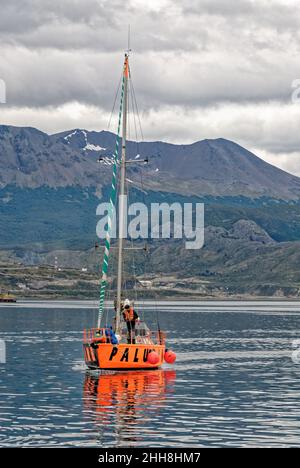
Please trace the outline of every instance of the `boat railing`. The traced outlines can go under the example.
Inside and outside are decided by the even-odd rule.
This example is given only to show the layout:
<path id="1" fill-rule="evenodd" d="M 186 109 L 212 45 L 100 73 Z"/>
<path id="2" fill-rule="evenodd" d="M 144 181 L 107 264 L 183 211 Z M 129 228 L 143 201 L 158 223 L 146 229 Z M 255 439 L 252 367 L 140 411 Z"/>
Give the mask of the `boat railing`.
<path id="1" fill-rule="evenodd" d="M 138 327 L 135 331 L 135 336 L 136 344 L 149 344 L 164 345 L 166 340 L 166 333 L 160 330 L 154 332 L 147 328 Z M 111 343 L 111 337 L 109 333 L 110 328 L 103 328 L 97 328 L 85 329 L 83 333 L 83 342 L 86 343 L 96 342 L 105 343 Z M 127 328 L 122 328 L 121 333 L 121 338 L 120 343 L 126 343 L 128 335 Z"/>
<path id="2" fill-rule="evenodd" d="M 89 329 L 85 329 L 83 333 L 83 342 L 87 343 L 88 342 L 96 341 L 100 340 L 99 341 L 103 338 L 107 338 L 105 331 L 109 329 L 106 328 L 93 328 Z"/>

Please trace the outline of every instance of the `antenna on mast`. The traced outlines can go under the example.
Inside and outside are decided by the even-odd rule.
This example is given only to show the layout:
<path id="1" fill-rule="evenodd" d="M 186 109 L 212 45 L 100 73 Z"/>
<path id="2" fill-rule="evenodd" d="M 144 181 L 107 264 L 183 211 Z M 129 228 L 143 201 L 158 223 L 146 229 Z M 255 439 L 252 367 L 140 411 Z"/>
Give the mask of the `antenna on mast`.
<path id="1" fill-rule="evenodd" d="M 130 38 L 131 40 L 130 33 L 131 33 L 130 28 L 130 24 L 128 24 L 128 45 L 127 52 L 128 56 L 130 51 L 131 53 L 130 42 Z"/>

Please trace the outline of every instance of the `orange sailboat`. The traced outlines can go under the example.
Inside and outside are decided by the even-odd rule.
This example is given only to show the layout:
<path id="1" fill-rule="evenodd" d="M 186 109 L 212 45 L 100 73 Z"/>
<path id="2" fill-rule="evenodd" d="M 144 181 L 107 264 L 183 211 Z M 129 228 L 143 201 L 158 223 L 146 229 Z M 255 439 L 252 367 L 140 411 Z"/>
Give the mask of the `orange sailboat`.
<path id="1" fill-rule="evenodd" d="M 125 214 L 125 194 L 126 164 L 131 163 L 146 162 L 126 160 L 126 143 L 128 100 L 128 81 L 130 77 L 129 60 L 128 54 L 125 54 L 122 81 L 118 128 L 115 151 L 113 157 L 113 169 L 111 191 L 103 263 L 97 328 L 84 330 L 83 345 L 85 362 L 90 369 L 102 369 L 121 370 L 140 369 L 145 370 L 158 368 L 163 364 L 164 360 L 168 363 L 173 363 L 176 357 L 175 353 L 166 349 L 165 341 L 166 336 L 159 326 L 156 332 L 150 331 L 145 322 L 140 321 L 131 301 L 124 299 L 123 290 L 123 242 L 126 235 L 123 221 Z M 116 202 L 117 184 L 117 171 L 120 167 L 119 198 L 119 219 L 117 285 L 117 294 L 115 302 L 115 314 L 114 325 L 110 327 L 101 326 L 107 282 L 108 267 L 111 243 L 111 233 L 113 218 L 113 211 Z M 119 135 L 122 123 L 122 136 Z M 119 157 L 119 146 L 121 146 L 121 154 Z"/>
<path id="2" fill-rule="evenodd" d="M 143 336 L 136 336 L 138 343 L 121 342 L 126 339 L 126 331 L 120 335 L 117 335 L 117 342 L 112 342 L 110 335 L 112 329 L 102 328 L 96 328 L 84 331 L 84 341 L 83 341 L 85 361 L 87 365 L 90 369 L 132 370 L 135 369 L 155 369 L 161 366 L 167 354 L 165 350 L 165 340 L 163 332 L 157 332 L 156 337 L 153 333 L 147 337 L 145 341 Z M 142 328 L 134 330 L 136 334 L 144 330 Z"/>

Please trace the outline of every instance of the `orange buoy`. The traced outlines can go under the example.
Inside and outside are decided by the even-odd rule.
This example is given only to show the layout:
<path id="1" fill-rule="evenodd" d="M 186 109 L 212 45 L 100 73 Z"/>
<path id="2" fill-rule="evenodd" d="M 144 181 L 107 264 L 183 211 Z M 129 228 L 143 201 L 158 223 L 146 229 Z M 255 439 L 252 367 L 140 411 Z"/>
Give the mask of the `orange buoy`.
<path id="1" fill-rule="evenodd" d="M 147 359 L 148 363 L 152 364 L 153 365 L 157 364 L 159 361 L 159 356 L 157 352 L 153 351 L 151 351 L 148 355 Z"/>
<path id="2" fill-rule="evenodd" d="M 176 358 L 176 353 L 170 350 L 166 350 L 165 355 L 164 353 L 164 358 L 167 363 L 169 364 L 173 364 L 175 362 Z"/>

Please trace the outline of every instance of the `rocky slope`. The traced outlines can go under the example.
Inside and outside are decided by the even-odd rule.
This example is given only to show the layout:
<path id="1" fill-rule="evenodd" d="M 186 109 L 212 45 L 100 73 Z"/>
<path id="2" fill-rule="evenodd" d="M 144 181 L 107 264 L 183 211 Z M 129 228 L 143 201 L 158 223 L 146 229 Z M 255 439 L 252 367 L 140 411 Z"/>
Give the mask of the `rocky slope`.
<path id="1" fill-rule="evenodd" d="M 144 170 L 144 182 L 147 188 L 167 192 L 189 195 L 225 197 L 229 196 L 264 197 L 286 200 L 300 199 L 300 179 L 269 164 L 233 142 L 221 138 L 214 140 L 203 140 L 190 145 L 176 145 L 160 142 L 128 142 L 128 157 L 134 159 L 149 158 L 149 164 Z M 115 135 L 108 132 L 88 132 L 84 130 L 74 130 L 55 135 L 49 135 L 32 128 L 21 128 L 1 125 L 0 130 L 0 187 L 11 185 L 27 188 L 46 186 L 55 188 L 73 186 L 98 188 L 109 183 L 111 170 L 110 165 L 115 142 Z M 138 185 L 140 181 L 140 170 L 131 165 L 128 176 Z M 102 165 L 96 163 L 100 155 L 104 158 Z"/>
<path id="2" fill-rule="evenodd" d="M 138 277 L 137 289 L 143 291 L 143 280 L 150 281 L 152 286 L 144 291 L 142 295 L 153 296 L 154 292 L 162 296 L 217 297 L 249 297 L 253 296 L 276 297 L 300 297 L 300 242 L 276 242 L 261 228 L 252 221 L 240 220 L 229 229 L 210 226 L 206 227 L 204 248 L 198 251 L 187 251 L 181 241 L 156 241 L 151 244 L 151 255 L 135 254 L 134 262 Z M 0 270 L 0 289 L 13 291 L 20 295 L 54 297 L 61 295 L 68 297 L 82 297 L 97 298 L 99 290 L 99 268 L 102 260 L 103 248 L 84 250 L 56 250 L 39 254 L 34 251 L 0 252 L 0 262 L 3 266 Z M 132 273 L 132 253 L 126 252 L 127 277 L 130 281 Z M 112 277 L 116 267 L 116 252 L 112 251 L 110 271 Z"/>

